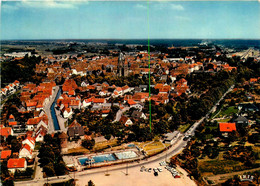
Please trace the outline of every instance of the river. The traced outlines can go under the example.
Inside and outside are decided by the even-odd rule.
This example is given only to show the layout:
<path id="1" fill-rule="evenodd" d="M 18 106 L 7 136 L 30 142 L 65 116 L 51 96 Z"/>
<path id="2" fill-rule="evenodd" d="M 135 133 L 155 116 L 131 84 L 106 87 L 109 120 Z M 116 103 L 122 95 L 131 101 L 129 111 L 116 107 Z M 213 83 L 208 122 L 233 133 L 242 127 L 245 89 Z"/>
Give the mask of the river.
<path id="1" fill-rule="evenodd" d="M 51 114 L 53 121 L 55 131 L 56 130 L 60 130 L 60 128 L 57 117 L 55 111 L 55 107 L 57 100 L 59 97 L 61 93 L 61 89 L 59 87 L 59 90 L 54 101 L 51 106 Z"/>

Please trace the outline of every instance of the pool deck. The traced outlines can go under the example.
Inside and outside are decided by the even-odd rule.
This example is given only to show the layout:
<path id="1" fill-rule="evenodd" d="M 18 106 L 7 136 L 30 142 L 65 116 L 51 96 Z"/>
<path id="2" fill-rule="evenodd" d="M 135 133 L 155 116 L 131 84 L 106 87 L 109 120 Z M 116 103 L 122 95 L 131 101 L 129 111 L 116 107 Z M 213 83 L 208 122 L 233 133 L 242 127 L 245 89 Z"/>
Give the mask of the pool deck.
<path id="1" fill-rule="evenodd" d="M 82 155 L 76 156 L 67 156 L 68 158 L 73 159 L 74 159 L 75 165 L 75 167 L 78 169 L 76 170 L 88 169 L 100 167 L 114 165 L 120 164 L 128 162 L 138 161 L 145 158 L 145 156 L 140 153 L 136 148 L 131 148 L 124 150 L 114 151 L 103 153 L 95 153 Z M 103 155 L 107 155 L 108 154 L 113 154 L 116 158 L 116 160 L 109 161 L 103 162 L 94 163 L 91 165 L 82 165 L 79 161 L 78 159 L 81 158 L 86 158 L 90 157 Z M 128 151 L 132 151 L 136 153 L 137 157 L 133 158 L 122 159 L 118 159 L 116 155 L 113 153 L 117 153 L 126 152 Z M 69 162 L 64 162 L 67 163 Z"/>

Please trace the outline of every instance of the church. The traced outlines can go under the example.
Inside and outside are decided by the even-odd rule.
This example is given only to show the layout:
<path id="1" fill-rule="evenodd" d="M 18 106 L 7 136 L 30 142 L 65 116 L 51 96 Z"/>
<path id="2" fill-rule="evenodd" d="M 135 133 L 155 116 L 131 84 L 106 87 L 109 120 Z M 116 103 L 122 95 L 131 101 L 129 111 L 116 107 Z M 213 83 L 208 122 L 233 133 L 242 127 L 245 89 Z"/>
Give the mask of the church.
<path id="1" fill-rule="evenodd" d="M 128 76 L 129 74 L 129 68 L 127 59 L 126 59 L 124 54 L 121 52 L 120 53 L 118 59 L 117 72 L 117 76 Z"/>

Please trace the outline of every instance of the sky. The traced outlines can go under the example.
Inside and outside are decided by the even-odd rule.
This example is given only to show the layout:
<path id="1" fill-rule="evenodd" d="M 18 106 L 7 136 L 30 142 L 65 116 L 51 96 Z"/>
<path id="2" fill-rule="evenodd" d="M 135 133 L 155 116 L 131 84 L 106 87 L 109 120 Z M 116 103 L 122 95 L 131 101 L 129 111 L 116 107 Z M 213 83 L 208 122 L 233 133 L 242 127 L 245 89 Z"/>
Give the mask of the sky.
<path id="1" fill-rule="evenodd" d="M 260 1 L 159 1 L 102 1 L 72 0 L 62 1 L 50 0 L 46 1 L 42 0 L 26 0 L 10 1 L 2 0 L 1 5 L 1 40 L 48 39 L 148 39 L 246 39 L 260 39 Z"/>

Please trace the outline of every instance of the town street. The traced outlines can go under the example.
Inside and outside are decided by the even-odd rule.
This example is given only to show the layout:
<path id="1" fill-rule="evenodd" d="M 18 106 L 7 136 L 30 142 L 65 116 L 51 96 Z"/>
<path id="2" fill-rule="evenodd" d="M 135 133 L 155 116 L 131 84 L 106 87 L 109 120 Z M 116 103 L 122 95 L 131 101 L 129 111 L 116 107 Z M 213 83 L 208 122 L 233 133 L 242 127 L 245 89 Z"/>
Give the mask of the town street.
<path id="1" fill-rule="evenodd" d="M 44 108 L 43 109 L 45 112 L 48 118 L 48 133 L 51 134 L 54 132 L 55 132 L 54 124 L 53 123 L 53 119 L 51 115 L 51 106 L 55 99 L 59 90 L 59 86 L 56 86 L 52 89 L 54 89 L 54 92 L 50 99 L 50 101 L 48 101 L 48 102 L 44 104 Z"/>

